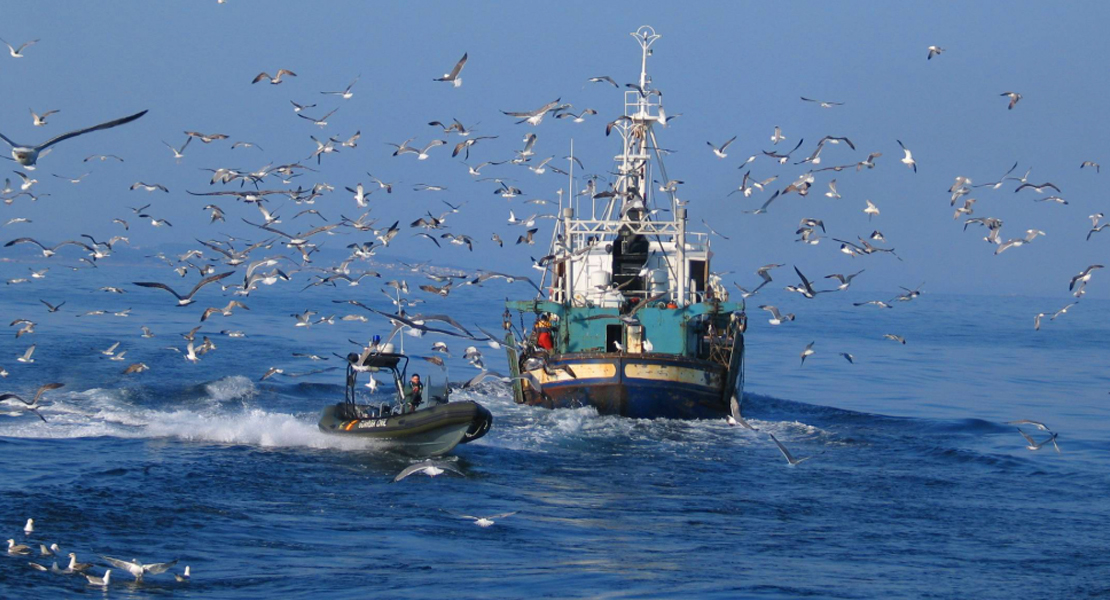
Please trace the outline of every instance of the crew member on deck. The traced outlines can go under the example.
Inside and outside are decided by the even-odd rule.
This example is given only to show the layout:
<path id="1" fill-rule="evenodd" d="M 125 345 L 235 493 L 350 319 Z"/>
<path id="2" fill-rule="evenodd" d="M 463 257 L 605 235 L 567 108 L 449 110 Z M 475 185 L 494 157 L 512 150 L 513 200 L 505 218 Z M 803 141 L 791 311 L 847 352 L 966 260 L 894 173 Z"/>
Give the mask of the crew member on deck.
<path id="1" fill-rule="evenodd" d="M 554 349 L 554 340 L 552 332 L 552 326 L 551 322 L 546 314 L 538 317 L 534 325 L 534 329 L 536 333 L 536 345 L 541 348 L 549 351 Z"/>
<path id="2" fill-rule="evenodd" d="M 423 387 L 420 378 L 418 374 L 414 374 L 411 378 L 409 385 L 406 387 L 403 402 L 403 412 L 407 413 L 415 411 L 422 402 L 422 393 Z"/>

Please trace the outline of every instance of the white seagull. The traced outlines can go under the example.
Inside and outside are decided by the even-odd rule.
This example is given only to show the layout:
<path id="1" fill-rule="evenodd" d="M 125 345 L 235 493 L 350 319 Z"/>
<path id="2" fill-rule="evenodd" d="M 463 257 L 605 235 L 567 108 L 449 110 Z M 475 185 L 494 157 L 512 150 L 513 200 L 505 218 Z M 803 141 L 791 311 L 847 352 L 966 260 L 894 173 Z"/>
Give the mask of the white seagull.
<path id="1" fill-rule="evenodd" d="M 129 123 L 145 115 L 148 111 L 144 110 L 139 113 L 83 129 L 74 131 L 60 135 L 42 144 L 35 146 L 26 146 L 17 143 L 0 133 L 0 139 L 7 143 L 11 148 L 11 155 L 15 161 L 24 166 L 34 166 L 42 153 L 56 144 L 77 136 L 96 131 L 103 130 Z"/>

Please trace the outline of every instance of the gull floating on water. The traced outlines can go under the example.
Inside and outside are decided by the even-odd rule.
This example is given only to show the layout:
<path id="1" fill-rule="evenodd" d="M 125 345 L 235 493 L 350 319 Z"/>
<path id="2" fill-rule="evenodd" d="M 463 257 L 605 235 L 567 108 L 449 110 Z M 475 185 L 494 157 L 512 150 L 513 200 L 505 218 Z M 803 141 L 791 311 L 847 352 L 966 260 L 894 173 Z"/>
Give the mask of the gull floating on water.
<path id="1" fill-rule="evenodd" d="M 23 530 L 25 535 L 29 535 L 28 536 L 34 532 L 34 519 L 30 517 L 27 521 Z M 36 399 L 37 401 L 37 396 Z"/>
<path id="2" fill-rule="evenodd" d="M 111 569 L 107 569 L 102 577 L 99 577 L 91 575 L 85 575 L 89 585 L 101 587 L 107 587 L 110 582 L 110 577 Z"/>
<path id="3" fill-rule="evenodd" d="M 16 544 L 14 539 L 8 539 L 8 554 L 13 555 L 27 555 L 31 554 L 31 548 L 25 545 Z"/>

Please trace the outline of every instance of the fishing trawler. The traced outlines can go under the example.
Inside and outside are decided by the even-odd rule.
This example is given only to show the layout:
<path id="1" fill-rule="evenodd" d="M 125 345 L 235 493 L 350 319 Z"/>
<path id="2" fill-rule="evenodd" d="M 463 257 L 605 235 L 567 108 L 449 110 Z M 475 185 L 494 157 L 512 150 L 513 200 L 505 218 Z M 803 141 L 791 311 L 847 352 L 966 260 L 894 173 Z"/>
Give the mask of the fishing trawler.
<path id="1" fill-rule="evenodd" d="M 745 304 L 729 301 L 727 290 L 709 268 L 712 256 L 709 234 L 688 231 L 685 203 L 676 196 L 678 182 L 669 180 L 654 126 L 667 124 L 661 93 L 652 88 L 646 67 L 652 44 L 661 37 L 646 25 L 632 34 L 642 49 L 639 86 L 624 93 L 624 115 L 610 124 L 611 131 L 619 133 L 623 143 L 617 162 L 617 177 L 609 190 L 600 191 L 591 183 L 582 194 L 575 193 L 572 160 L 570 193 L 565 204 L 561 198 L 551 250 L 540 262 L 545 269 L 541 286 L 547 299 L 507 301 L 503 323 L 515 402 L 550 408 L 593 406 L 601 413 L 638 418 L 717 418 L 729 413 L 732 396 L 743 397 Z M 512 310 L 518 312 L 521 343 L 515 339 Z M 525 316 L 533 322 L 526 331 Z"/>

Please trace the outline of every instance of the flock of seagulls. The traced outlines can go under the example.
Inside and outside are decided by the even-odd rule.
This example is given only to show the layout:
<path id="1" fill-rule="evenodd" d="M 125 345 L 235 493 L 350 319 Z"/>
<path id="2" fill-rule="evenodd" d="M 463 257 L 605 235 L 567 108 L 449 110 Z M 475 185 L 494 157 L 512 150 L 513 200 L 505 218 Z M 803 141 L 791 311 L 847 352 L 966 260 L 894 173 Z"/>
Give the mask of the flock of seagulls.
<path id="1" fill-rule="evenodd" d="M 79 562 L 77 553 L 71 552 L 63 555 L 61 547 L 58 543 L 52 543 L 48 546 L 45 542 L 39 542 L 37 553 L 30 543 L 36 540 L 35 519 L 28 519 L 23 529 L 23 533 L 26 543 L 17 543 L 14 537 L 7 540 L 7 556 L 13 558 L 33 559 L 26 564 L 32 570 L 60 576 L 77 576 L 84 577 L 89 587 L 108 588 L 112 581 L 112 567 L 131 575 L 136 583 L 141 583 L 146 575 L 157 575 L 170 571 L 179 561 L 144 564 L 137 559 L 125 560 L 104 556 L 99 556 L 108 566 L 101 575 L 93 575 L 94 563 Z M 171 573 L 178 583 L 186 583 L 190 581 L 192 571 L 188 565 L 181 573 Z M 57 560 L 64 556 L 69 559 L 66 567 L 60 567 Z M 39 561 L 53 560 L 49 566 Z"/>
<path id="2" fill-rule="evenodd" d="M 185 294 L 158 280 L 103 287 L 104 292 L 119 294 L 161 289 L 174 297 L 174 306 L 184 309 L 205 299 L 207 304 L 197 315 L 201 325 L 181 335 L 187 346 L 168 348 L 194 364 L 218 348 L 214 336 L 245 337 L 240 330 L 201 331 L 214 316 L 233 321 L 238 310 L 250 311 L 244 299 L 266 286 L 281 285 L 297 277 L 305 280 L 305 290 L 320 286 L 357 286 L 366 279 L 379 280 L 380 273 L 358 266 L 385 251 L 405 229 L 399 219 L 389 224 L 374 216 L 375 194 L 392 194 L 401 181 L 385 181 L 368 173 L 364 181 L 348 180 L 339 187 L 351 195 L 326 204 L 346 202 L 338 216 L 323 204 L 337 188 L 321 179 L 319 168 L 330 155 L 360 148 L 362 131 L 307 137 L 315 148 L 305 156 L 252 171 L 225 166 L 204 169 L 212 175 L 197 183 L 220 187 L 208 192 L 186 191 L 188 195 L 205 198 L 196 232 L 206 225 L 225 224 L 234 212 L 259 213 L 262 223 L 240 216 L 251 236 L 196 239 L 198 246 L 181 256 L 156 255 L 180 279 L 188 279 L 193 285 Z M 476 135 L 476 125 L 466 126 L 458 118 L 425 121 L 434 132 L 430 139 L 421 131 L 393 147 L 392 157 L 400 160 L 447 161 L 447 152 L 439 146 L 452 147 L 451 159 L 461 159 L 473 181 L 509 202 L 526 195 L 516 177 L 566 175 L 573 167 L 589 173 L 580 158 L 538 154 L 543 147 L 539 132 L 547 118 L 573 126 L 586 123 L 599 111 L 570 104 L 560 97 L 531 110 L 499 111 L 528 132 L 521 137 L 522 148 L 501 156 L 489 156 L 499 135 Z M 794 195 L 805 198 L 814 186 L 827 187 L 826 198 L 842 200 L 837 178 L 819 182 L 818 177 L 845 172 L 865 173 L 881 166 L 882 151 L 869 151 L 862 160 L 840 160 L 828 167 L 824 161 L 858 149 L 847 136 L 824 135 L 804 158 L 794 156 L 805 144 L 801 137 L 789 152 L 783 152 L 789 132 L 776 125 L 770 137 L 772 149 L 753 154 L 737 167 L 745 171 L 737 192 L 761 205 L 742 212 L 755 216 L 768 214 L 773 204 Z M 293 316 L 290 328 L 328 327 L 338 322 L 383 319 L 392 327 L 390 336 L 434 334 L 497 346 L 497 335 L 476 336 L 450 316 L 407 311 L 424 300 L 411 297 L 407 280 L 387 282 L 382 290 L 396 311 L 380 311 L 354 300 L 336 302 L 366 309 L 361 313 L 338 315 L 307 309 Z M 1046 232 L 1028 228 L 1022 236 L 1002 240 L 1002 219 L 976 216 L 972 190 L 987 187 L 997 190 L 1011 180 L 1017 182 L 1013 193 L 1036 194 L 1041 201 L 1065 204 L 1060 188 L 1052 182 L 1034 183 L 1011 175 L 1017 164 L 996 182 L 975 185 L 969 177 L 959 176 L 948 192 L 965 231 L 972 224 L 986 227 L 995 255 L 1033 243 Z M 148 114 L 146 110 L 59 135 L 39 144 L 21 144 L 0 133 L 0 139 L 10 146 L 11 160 L 20 165 L 18 191 L 7 181 L 0 197 L 9 206 L 41 183 L 32 174 L 53 146 L 70 139 L 127 125 Z M 46 260 L 63 254 L 83 268 L 96 268 L 99 261 L 109 260 L 117 244 L 130 244 L 126 236 L 98 234 L 49 244 L 28 236 L 13 238 L 3 246 L 35 245 Z M 529 277 L 484 271 L 452 271 L 434 268 L 429 261 L 405 267 L 431 282 L 412 286 L 422 292 L 444 298 L 469 286 L 479 286 L 492 279 L 526 283 L 541 291 Z M 442 249 L 445 245 L 471 249 L 484 237 L 451 230 L 455 215 L 467 204 L 442 201 L 449 209 L 437 215 L 430 210 L 408 224 L 409 235 Z M 358 75 L 342 90 L 318 92 L 340 104 L 326 108 L 290 99 L 295 117 L 326 130 L 344 102 L 352 100 Z M 179 164 L 198 151 L 192 140 L 208 145 L 226 143 L 230 149 L 251 148 L 266 152 L 251 141 L 231 141 L 231 135 L 185 129 L 181 145 L 162 142 Z M 856 240 L 831 238 L 849 258 L 886 257 L 902 260 L 877 228 L 869 236 L 856 235 Z M 534 246 L 540 235 L 540 223 L 557 215 L 537 212 L 522 218 L 509 209 L 508 225 L 521 233 L 503 238 L 495 231 L 489 238 L 500 246 L 515 238 L 515 246 Z M 847 289 L 866 269 L 822 276 L 840 283 L 834 288 L 822 289 L 794 266 L 799 282 L 784 288 L 808 300 Z M 43 421 L 44 394 L 62 386 L 58 382 L 40 386 L 30 401 L 14 393 L 0 394 L 0 402 L 19 414 L 31 412 Z M 348 256 L 337 265 L 317 265 L 320 240 L 352 235 Z M 803 165 L 806 171 L 772 190 L 779 177 L 759 178 L 751 170 L 764 163 Z M 815 247 L 829 233 L 824 219 L 808 217 L 799 222 L 798 241 Z M 288 68 L 280 68 L 272 75 L 262 70 L 250 82 L 295 89 L 304 79 Z M 597 200 L 619 196 L 600 174 L 588 176 L 583 194 Z M 174 196 L 166 185 L 141 178 L 128 187 L 143 197 Z M 459 88 L 470 56 L 465 52 L 449 71 L 431 80 Z M 131 211 L 154 227 L 174 227 L 151 202 Z M 476 347 L 467 348 L 468 361 L 479 370 L 469 386 L 488 378 L 507 379 L 486 368 Z M 756 271 L 761 283 L 750 290 L 735 284 L 744 299 L 757 294 L 772 281 L 772 271 L 785 265 L 769 264 Z M 1092 265 L 1070 280 L 1069 291 L 1079 299 L 1101 265 Z M 888 309 L 919 297 L 920 286 L 888 299 L 856 303 Z M 621 85 L 610 76 L 596 76 L 586 82 L 636 91 L 646 97 L 663 95 L 638 84 Z M 798 317 L 770 304 L 761 304 L 773 327 L 796 322 Z M 904 166 L 916 175 L 919 163 L 908 146 L 896 138 Z M 737 135 L 721 143 L 707 142 L 717 160 L 726 160 Z M 426 465 L 398 474 L 397 481 L 417 472 L 433 476 L 450 470 L 437 465 Z M 101 353 L 112 361 L 122 361 L 129 351 L 117 342 Z M 11 324 L 19 327 L 17 337 L 34 334 L 36 322 L 22 317 Z M 34 127 L 49 127 L 48 118 L 61 112 L 55 109 L 31 114 Z M 412 193 L 439 194 L 448 189 L 435 183 L 417 183 Z M 139 577 L 160 566 L 112 564 Z M 801 101 L 831 110 L 846 105 L 842 102 L 802 97 Z M 882 218 L 879 204 L 866 198 L 862 211 L 871 220 Z M 282 366 L 273 366 L 261 378 L 302 376 Z M 151 369 L 144 362 L 133 362 L 121 374 L 135 377 Z M 84 162 L 125 161 L 114 153 L 85 157 Z M 799 367 L 817 353 L 815 339 L 801 351 Z M 1106 227 L 1100 213 L 1093 215 L 1089 239 Z M 111 218 L 111 225 L 130 233 L 131 225 L 125 215 Z M 1 39 L 15 59 L 38 40 L 14 47 Z M 49 313 L 61 312 L 67 301 L 41 301 Z M 46 276 L 47 270 L 32 271 L 31 277 L 8 280 L 10 286 Z M 792 466 L 806 460 L 793 457 L 775 437 L 771 438 Z M 560 257 L 548 256 L 533 260 L 533 267 L 542 270 Z M 125 319 L 127 311 L 89 311 L 77 316 L 114 315 Z M 34 364 L 34 342 L 15 361 Z M 1012 111 L 1023 96 L 1017 92 L 1003 92 Z M 1038 313 L 1034 328 L 1040 329 L 1042 316 L 1064 314 L 1073 303 L 1061 310 Z M 658 182 L 662 191 L 676 192 L 683 181 Z M 946 49 L 928 46 L 927 61 L 940 56 Z M 907 339 L 893 332 L 881 336 L 904 346 Z M 76 177 L 54 176 L 77 186 L 89 173 Z M 605 125 L 607 135 L 627 117 L 618 117 Z M 855 354 L 838 352 L 849 364 L 856 364 Z M 525 202 L 544 207 L 549 199 L 533 198 Z M 374 345 L 358 343 L 360 353 L 375 351 Z M 1079 168 L 1101 169 L 1094 161 L 1084 161 Z M 731 422 L 744 423 L 737 410 L 729 417 Z M 151 328 L 143 326 L 143 338 L 156 335 Z M 17 217 L 5 226 L 31 222 Z M 348 210 L 360 211 L 354 219 L 343 215 Z M 438 356 L 419 357 L 435 365 Z M 224 298 L 212 303 L 217 288 Z M 659 119 L 664 126 L 678 115 Z M 712 234 L 727 238 L 705 223 Z M 496 176 L 486 176 L 486 169 L 498 171 Z"/>

